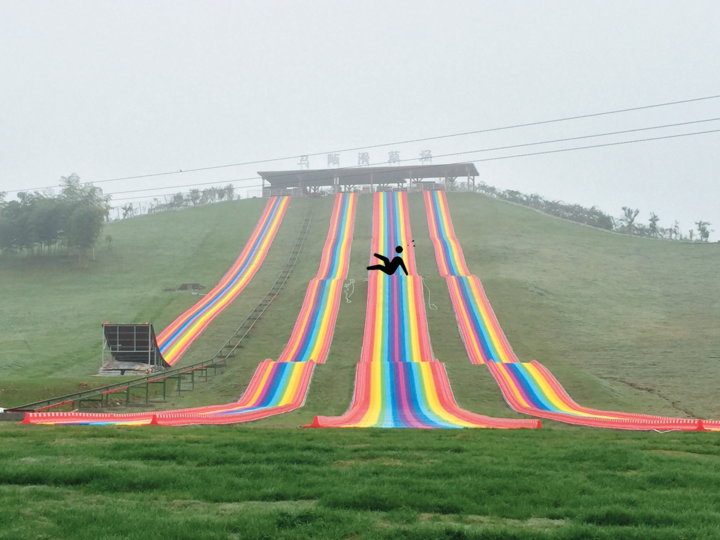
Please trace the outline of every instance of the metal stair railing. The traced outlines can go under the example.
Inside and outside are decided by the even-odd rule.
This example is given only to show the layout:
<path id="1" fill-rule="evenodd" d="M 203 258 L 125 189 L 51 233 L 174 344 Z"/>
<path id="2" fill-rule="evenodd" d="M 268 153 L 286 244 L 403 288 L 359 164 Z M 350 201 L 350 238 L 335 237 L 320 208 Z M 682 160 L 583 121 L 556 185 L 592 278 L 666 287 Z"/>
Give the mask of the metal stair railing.
<path id="1" fill-rule="evenodd" d="M 294 246 L 284 267 L 270 290 L 245 320 L 215 355 L 212 360 L 218 362 L 226 361 L 229 357 L 234 356 L 235 351 L 278 294 L 285 284 L 294 268 L 307 236 L 312 219 L 314 209 L 311 205 L 302 223 Z M 226 349 L 230 349 L 227 354 L 222 354 Z"/>

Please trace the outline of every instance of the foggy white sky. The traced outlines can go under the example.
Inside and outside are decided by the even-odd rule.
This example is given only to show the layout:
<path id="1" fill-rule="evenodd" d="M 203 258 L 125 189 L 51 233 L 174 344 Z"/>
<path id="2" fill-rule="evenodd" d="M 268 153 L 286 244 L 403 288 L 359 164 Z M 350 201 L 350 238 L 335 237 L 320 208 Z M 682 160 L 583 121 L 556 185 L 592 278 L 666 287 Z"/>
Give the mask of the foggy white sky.
<path id="1" fill-rule="evenodd" d="M 0 192 L 58 184 L 59 177 L 75 172 L 88 181 L 303 154 L 424 137 L 720 94 L 720 2 L 574 2 L 387 1 L 27 2 L 0 0 Z M 595 205 L 617 217 L 623 204 L 640 208 L 643 223 L 654 210 L 666 227 L 676 218 L 686 232 L 700 218 L 720 232 L 719 191 L 720 133 L 706 135 L 616 147 L 476 163 L 486 183 L 585 205 Z M 439 154 L 678 122 L 720 117 L 720 99 L 691 104 L 525 129 L 369 150 L 371 162 L 387 162 L 388 150 L 399 150 L 401 158 L 417 157 L 423 148 Z M 237 182 L 259 170 L 297 168 L 296 158 L 275 163 L 98 184 L 120 204 L 137 195 L 117 192 L 154 187 L 168 188 L 141 194 L 144 198 L 187 189 L 166 187 L 201 182 L 254 186 L 258 181 Z M 717 122 L 538 148 L 534 151 L 720 128 Z M 526 152 L 519 150 L 461 156 L 460 161 Z M 357 152 L 341 153 L 341 166 L 357 165 Z M 326 167 L 326 156 L 311 158 L 311 168 Z"/>

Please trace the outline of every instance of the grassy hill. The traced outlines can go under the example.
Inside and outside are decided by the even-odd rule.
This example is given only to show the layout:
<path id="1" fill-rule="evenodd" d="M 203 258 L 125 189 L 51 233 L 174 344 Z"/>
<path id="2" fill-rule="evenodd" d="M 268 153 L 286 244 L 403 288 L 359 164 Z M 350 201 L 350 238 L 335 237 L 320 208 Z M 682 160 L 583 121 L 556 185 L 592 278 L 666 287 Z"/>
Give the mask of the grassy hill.
<path id="1" fill-rule="evenodd" d="M 479 195 L 448 194 L 456 230 L 471 270 L 480 277 L 509 340 L 522 360 L 536 359 L 548 366 L 575 399 L 583 405 L 629 411 L 682 416 L 720 417 L 720 401 L 715 398 L 720 374 L 720 291 L 717 284 L 720 244 L 680 244 L 628 237 L 602 232 Z M 266 202 L 255 198 L 114 222 L 106 228 L 114 241 L 96 250 L 96 260 L 83 269 L 56 257 L 0 257 L 0 313 L 0 406 L 9 406 L 76 389 L 81 381 L 97 386 L 108 381 L 92 377 L 99 367 L 101 346 L 100 322 L 153 322 L 160 330 L 199 298 L 187 292 L 161 292 L 187 281 L 213 286 L 239 254 Z M 294 199 L 261 271 L 230 308 L 217 318 L 181 361 L 187 364 L 211 356 L 269 289 L 285 260 L 309 205 L 315 206 L 313 224 L 299 261 L 281 296 L 273 303 L 225 374 L 168 401 L 167 408 L 233 401 L 241 394 L 260 360 L 277 357 L 290 335 L 309 280 L 315 273 L 329 223 L 333 199 Z M 356 280 L 352 301 L 341 305 L 335 338 L 327 364 L 316 369 L 305 409 L 265 420 L 254 425 L 297 425 L 317 414 L 341 414 L 350 404 L 355 367 L 360 355 L 367 289 L 365 267 L 369 258 L 372 204 L 369 196 L 359 198 L 349 277 Z M 473 411 L 500 416 L 513 416 L 486 368 L 470 365 L 460 340 L 445 283 L 438 274 L 427 230 L 421 194 L 410 194 L 411 217 L 419 272 L 425 277 L 437 310 L 428 310 L 429 327 L 436 356 L 447 365 L 456 398 L 461 405 Z"/>
<path id="2" fill-rule="evenodd" d="M 544 420 L 542 430 L 352 430 L 244 429 L 267 426 L 295 428 L 318 414 L 341 414 L 349 405 L 362 342 L 371 229 L 371 197 L 359 198 L 349 276 L 357 281 L 349 303 L 342 302 L 328 363 L 317 368 L 304 409 L 246 425 L 179 428 L 67 427 L 0 425 L 0 538 L 30 538 L 275 538 L 642 539 L 717 538 L 720 522 L 718 490 L 720 444 L 717 433 L 639 433 L 579 428 Z M 450 208 L 470 269 L 482 279 L 495 310 L 520 359 L 544 362 L 581 404 L 620 410 L 720 418 L 716 389 L 720 376 L 720 292 L 717 285 L 719 244 L 675 244 L 604 233 L 482 196 L 449 194 Z M 99 386 L 109 380 L 93 377 L 100 363 L 101 321 L 152 322 L 161 329 L 199 298 L 187 292 L 162 292 L 185 281 L 214 285 L 239 254 L 266 202 L 248 199 L 108 224 L 113 243 L 96 250 L 97 260 L 82 269 L 59 258 L 0 258 L 0 407 L 76 390 L 80 381 Z M 181 362 L 190 363 L 211 356 L 269 289 L 285 261 L 308 207 L 315 208 L 310 234 L 292 276 L 225 372 L 162 404 L 166 408 L 232 401 L 243 392 L 260 360 L 277 357 L 289 337 L 309 280 L 315 274 L 329 222 L 333 199 L 294 199 L 262 269 L 241 295 L 192 346 Z M 469 410 L 497 416 L 520 416 L 510 411 L 486 368 L 468 363 L 445 284 L 437 271 L 419 194 L 409 199 L 418 266 L 432 292 L 428 321 L 435 355 L 446 364 L 457 401 Z"/>
<path id="3" fill-rule="evenodd" d="M 720 417 L 720 401 L 716 396 L 720 377 L 720 290 L 719 286 L 720 244 L 681 244 L 618 235 L 560 220 L 523 208 L 480 197 L 474 199 L 451 193 L 449 199 L 457 234 L 463 246 L 470 269 L 481 278 L 503 328 L 521 361 L 535 359 L 547 365 L 580 404 L 631 411 L 681 416 Z M 416 229 L 424 220 L 415 204 L 412 224 Z"/>

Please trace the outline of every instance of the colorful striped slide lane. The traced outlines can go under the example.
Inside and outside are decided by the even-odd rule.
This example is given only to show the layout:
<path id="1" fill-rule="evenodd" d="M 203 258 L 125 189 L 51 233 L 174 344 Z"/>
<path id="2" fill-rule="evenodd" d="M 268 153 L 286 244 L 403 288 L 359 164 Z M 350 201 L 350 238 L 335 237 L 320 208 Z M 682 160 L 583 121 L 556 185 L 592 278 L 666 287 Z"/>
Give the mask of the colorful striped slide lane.
<path id="1" fill-rule="evenodd" d="M 329 352 L 341 299 L 343 282 L 346 277 L 349 263 L 357 198 L 357 194 L 337 194 L 332 214 L 329 231 L 316 277 L 310 281 L 301 311 L 296 321 L 291 337 L 276 363 L 268 358 L 257 369 L 246 391 L 238 402 L 222 406 L 215 406 L 173 411 L 157 415 L 156 422 L 163 425 L 218 424 L 245 422 L 291 411 L 303 405 L 315 365 L 324 363 Z"/>
<path id="2" fill-rule="evenodd" d="M 518 412 L 574 424 L 632 430 L 671 429 L 677 430 L 720 429 L 720 422 L 597 410 L 577 405 L 546 367 L 536 361 L 526 363 L 520 362 L 509 344 L 491 307 L 479 278 L 470 274 L 465 261 L 462 249 L 455 235 L 445 193 L 441 191 L 424 192 L 426 212 L 431 240 L 434 247 L 439 272 L 446 279 L 459 329 L 471 362 L 475 364 L 486 364 L 497 381 L 508 404 Z"/>
<path id="3" fill-rule="evenodd" d="M 251 280 L 262 264 L 279 228 L 289 204 L 289 197 L 271 197 L 247 244 L 234 264 L 217 285 L 198 302 L 174 321 L 157 336 L 158 346 L 166 362 L 170 365 L 174 365 L 214 318 L 228 306 L 240 293 Z"/>
<path id="4" fill-rule="evenodd" d="M 350 258 L 353 229 L 357 203 L 357 194 L 337 194 L 329 231 L 319 269 L 315 278 L 310 282 L 301 312 L 287 346 L 279 358 L 279 362 L 304 362 L 311 361 L 322 364 L 327 358 L 341 299 L 343 283 L 347 276 Z"/>
<path id="5" fill-rule="evenodd" d="M 324 363 L 327 357 L 341 300 L 342 284 L 347 274 L 357 199 L 356 194 L 337 194 L 335 200 L 328 237 L 324 247 L 317 276 L 309 284 L 304 303 L 291 337 L 278 362 L 267 359 L 260 364 L 239 401 L 225 405 L 218 405 L 153 413 L 99 415 L 76 413 L 31 413 L 26 416 L 26 423 L 84 424 L 105 425 L 109 424 L 138 425 L 156 424 L 163 425 L 222 424 L 247 422 L 297 409 L 303 405 L 316 362 Z"/>
<path id="6" fill-rule="evenodd" d="M 427 328 L 421 277 L 417 275 L 412 245 L 406 193 L 379 192 L 374 195 L 374 211 L 372 252 L 394 256 L 396 245 L 404 248 L 403 258 L 409 275 L 405 276 L 401 269 L 391 276 L 378 271 L 370 272 L 364 339 L 361 360 L 357 367 L 354 397 L 350 409 L 341 417 L 317 416 L 309 427 L 460 428 L 465 427 L 530 428 L 539 427 L 539 420 L 523 420 L 497 419 L 475 414 L 460 408 L 454 400 L 444 365 L 434 360 Z"/>

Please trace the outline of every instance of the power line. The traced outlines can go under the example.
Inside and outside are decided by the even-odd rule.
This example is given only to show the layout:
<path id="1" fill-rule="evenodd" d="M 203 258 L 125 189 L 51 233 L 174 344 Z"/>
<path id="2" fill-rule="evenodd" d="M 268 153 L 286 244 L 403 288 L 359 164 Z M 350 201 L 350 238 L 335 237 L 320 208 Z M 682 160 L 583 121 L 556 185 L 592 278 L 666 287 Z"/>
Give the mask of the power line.
<path id="1" fill-rule="evenodd" d="M 502 150 L 524 147 L 586 139 L 645 131 L 703 123 L 718 121 L 720 117 L 713 118 L 670 124 L 610 132 L 565 138 L 512 145 L 483 149 L 458 152 L 439 155 L 433 157 L 444 157 Z M 418 158 L 411 158 L 399 161 L 413 161 Z"/>
<path id="2" fill-rule="evenodd" d="M 538 152 L 494 157 L 474 160 L 479 162 L 510 159 L 532 156 L 566 152 L 589 149 L 638 143 L 661 140 L 708 134 L 720 132 L 720 129 L 671 135 L 657 137 L 607 143 L 561 149 L 550 150 Z M 473 153 L 479 153 L 491 151 L 497 149 L 481 149 L 468 151 L 443 154 L 435 157 L 448 157 Z M 387 174 L 393 174 L 399 171 L 406 170 L 411 170 L 416 167 L 393 167 L 391 171 L 387 171 Z M 556 141 L 548 141 L 537 143 L 530 143 L 523 145 L 516 145 L 513 147 L 527 146 L 550 143 Z M 359 177 L 365 174 L 361 172 L 363 168 L 358 168 L 358 175 L 353 175 L 345 176 L 345 178 Z M 125 200 L 136 199 L 139 197 L 128 197 L 114 200 Z M 261 184 L 250 186 L 243 186 L 243 188 L 257 187 L 261 187 Z M 178 186 L 168 186 L 160 189 L 171 189 Z M 382 176 L 383 172 L 377 172 L 376 176 Z M 157 196 L 173 195 L 171 193 Z M 589 136 L 575 138 L 580 139 L 589 137 Z M 277 176 L 274 178 L 279 178 L 282 176 Z M 603 135 L 594 135 L 594 137 Z"/>
<path id="3" fill-rule="evenodd" d="M 486 148 L 436 156 L 437 157 L 455 156 L 465 154 L 478 154 L 484 152 L 493 152 L 499 150 L 508 150 L 512 148 L 520 148 L 528 146 L 536 146 L 542 144 L 549 144 L 561 142 L 576 141 L 582 139 L 589 139 L 597 137 L 606 137 L 612 135 L 619 135 L 629 133 L 674 127 L 718 121 L 720 118 L 708 118 L 703 120 L 693 120 L 689 122 L 680 122 L 673 124 L 666 124 L 659 126 L 654 126 L 616 131 L 610 131 L 606 133 L 597 133 L 593 135 L 582 135 L 575 137 L 567 137 L 563 139 L 554 139 L 547 141 L 540 141 L 529 143 L 515 144 L 507 146 L 497 146 L 493 148 Z M 211 182 L 205 182 L 190 184 L 183 184 L 172 186 L 164 186 L 152 188 L 134 189 L 126 191 L 116 191 L 108 193 L 108 195 L 123 195 L 126 193 L 139 193 L 149 191 L 155 191 L 163 189 L 168 189 L 201 186 L 215 185 L 227 182 L 246 182 L 249 180 L 256 180 L 260 178 L 259 176 L 249 176 L 245 178 L 235 178 L 235 179 Z M 347 169 L 362 169 L 360 165 L 351 167 L 344 167 Z M 403 159 L 399 161 L 414 161 L 418 158 Z M 240 186 L 240 189 L 244 189 L 250 186 Z M 274 178 L 282 178 L 282 175 L 278 175 Z M 380 163 L 375 163 L 372 165 L 383 165 Z"/>
<path id="4" fill-rule="evenodd" d="M 300 158 L 304 156 L 311 157 L 331 153 L 337 153 L 364 150 L 394 145 L 406 144 L 459 137 L 477 134 L 494 132 L 548 124 L 630 112 L 671 106 L 720 98 L 720 94 L 709 96 L 636 107 L 573 116 L 539 121 L 457 133 L 385 143 L 327 151 L 281 157 L 230 164 L 218 165 L 181 170 L 105 179 L 93 182 L 93 184 L 164 176 L 192 172 L 196 172 L 251 165 L 255 165 Z M 58 186 L 45 186 L 8 191 L 12 193 L 53 188 Z"/>
<path id="5" fill-rule="evenodd" d="M 684 122 L 624 130 L 597 134 L 578 136 L 566 138 L 542 141 L 482 149 L 473 150 L 440 155 L 435 157 L 444 157 L 448 156 L 487 152 L 547 144 L 607 136 L 674 127 L 684 126 L 694 124 L 711 122 L 720 120 L 720 116 L 716 118 L 704 119 Z M 109 195 L 131 193 L 135 193 L 166 189 L 212 185 L 225 182 L 239 182 L 259 179 L 261 177 L 255 176 L 250 177 L 220 181 L 187 184 L 171 186 L 165 186 L 152 188 L 148 188 L 108 193 Z M 399 161 L 413 161 L 418 158 L 411 158 Z M 358 166 L 354 167 L 347 167 L 360 169 L 363 167 Z M 276 178 L 283 178 L 279 174 Z M 241 189 L 248 186 L 240 186 Z"/>
<path id="6" fill-rule="evenodd" d="M 712 130 L 672 135 L 650 138 L 636 140 L 608 143 L 563 149 L 551 150 L 539 152 L 489 158 L 480 159 L 476 161 L 488 161 L 509 159 L 530 156 L 557 153 L 605 147 L 653 141 L 667 139 L 677 138 L 714 133 L 720 132 L 720 128 L 715 130 Z M 444 157 L 458 154 L 446 154 Z"/>

